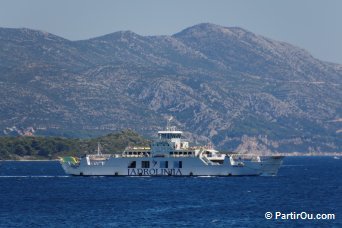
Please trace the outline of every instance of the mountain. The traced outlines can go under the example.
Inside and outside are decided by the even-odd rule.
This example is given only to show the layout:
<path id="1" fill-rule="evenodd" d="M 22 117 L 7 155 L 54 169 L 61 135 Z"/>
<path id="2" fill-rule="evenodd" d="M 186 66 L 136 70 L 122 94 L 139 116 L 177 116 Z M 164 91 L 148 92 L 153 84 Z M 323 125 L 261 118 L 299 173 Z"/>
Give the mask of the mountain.
<path id="1" fill-rule="evenodd" d="M 262 150 L 283 152 L 300 151 L 342 151 L 341 133 L 342 129 L 341 122 L 342 92 L 341 88 L 342 72 L 342 65 L 321 61 L 313 57 L 306 51 L 290 44 L 273 40 L 236 27 L 224 27 L 212 24 L 204 23 L 191 27 L 171 36 L 141 36 L 130 31 L 122 31 L 86 40 L 72 41 L 44 32 L 27 29 L 0 28 L 0 108 L 0 130 L 15 126 L 19 128 L 33 127 L 43 132 L 84 131 L 104 131 L 131 128 L 144 135 L 150 137 L 164 127 L 168 118 L 173 115 L 173 124 L 186 132 L 187 137 L 196 142 L 212 142 L 217 148 L 227 150 L 244 150 L 252 144 L 258 144 Z"/>

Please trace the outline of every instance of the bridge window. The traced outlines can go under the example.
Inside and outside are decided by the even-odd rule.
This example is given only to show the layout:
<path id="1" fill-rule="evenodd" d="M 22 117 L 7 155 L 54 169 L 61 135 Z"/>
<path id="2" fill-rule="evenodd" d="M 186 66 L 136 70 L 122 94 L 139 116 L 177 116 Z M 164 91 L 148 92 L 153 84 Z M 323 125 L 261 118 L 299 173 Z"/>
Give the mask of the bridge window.
<path id="1" fill-rule="evenodd" d="M 150 161 L 142 161 L 141 164 L 141 168 L 150 168 Z"/>

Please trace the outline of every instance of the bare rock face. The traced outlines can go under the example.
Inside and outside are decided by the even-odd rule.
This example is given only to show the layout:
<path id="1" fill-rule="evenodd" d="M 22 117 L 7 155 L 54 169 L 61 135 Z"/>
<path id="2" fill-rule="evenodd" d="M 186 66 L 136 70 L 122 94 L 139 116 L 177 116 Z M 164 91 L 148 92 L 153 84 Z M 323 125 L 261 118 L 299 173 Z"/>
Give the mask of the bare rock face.
<path id="1" fill-rule="evenodd" d="M 324 62 L 314 58 L 304 50 L 286 43 L 272 40 L 239 28 L 229 28 L 211 24 L 199 24 L 184 30 L 172 36 L 141 36 L 130 31 L 118 32 L 87 40 L 71 41 L 43 32 L 26 29 L 0 29 L 0 125 L 0 129 L 16 126 L 20 128 L 53 129 L 60 132 L 82 130 L 89 131 L 115 130 L 130 128 L 149 136 L 165 126 L 166 120 L 169 116 L 173 116 L 175 125 L 186 132 L 187 136 L 196 142 L 206 142 L 210 141 L 220 149 L 241 151 L 255 149 L 264 153 L 272 151 L 284 152 L 299 151 L 342 151 L 341 137 L 342 77 L 342 65 Z"/>
<path id="2" fill-rule="evenodd" d="M 268 145 L 257 139 L 257 137 L 249 137 L 245 135 L 245 136 L 242 137 L 242 142 L 237 148 L 235 151 L 240 154 L 253 154 L 264 155 L 268 155 L 272 154 L 272 151 L 270 151 Z"/>

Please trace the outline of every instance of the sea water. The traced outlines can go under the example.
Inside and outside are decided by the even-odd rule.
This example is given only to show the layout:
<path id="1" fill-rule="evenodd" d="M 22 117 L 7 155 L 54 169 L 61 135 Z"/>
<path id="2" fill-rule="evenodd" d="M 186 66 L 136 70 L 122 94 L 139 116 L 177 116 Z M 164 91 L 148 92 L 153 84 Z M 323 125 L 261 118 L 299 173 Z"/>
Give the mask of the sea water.
<path id="1" fill-rule="evenodd" d="M 74 177 L 65 175 L 58 162 L 10 162 L 0 161 L 0 227 L 180 227 L 272 227 L 280 225 L 287 227 L 305 226 L 328 227 L 342 227 L 342 160 L 331 157 L 287 157 L 277 176 L 273 177 L 119 177 Z M 335 219 L 309 219 L 311 215 L 315 216 L 318 214 L 333 214 Z M 265 212 L 272 212 L 272 219 L 265 219 Z"/>

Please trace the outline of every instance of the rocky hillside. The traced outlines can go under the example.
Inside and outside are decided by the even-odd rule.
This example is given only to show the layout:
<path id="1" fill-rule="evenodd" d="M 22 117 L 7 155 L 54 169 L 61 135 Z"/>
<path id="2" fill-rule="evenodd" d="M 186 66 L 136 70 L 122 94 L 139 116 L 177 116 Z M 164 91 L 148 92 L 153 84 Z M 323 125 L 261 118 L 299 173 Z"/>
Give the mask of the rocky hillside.
<path id="1" fill-rule="evenodd" d="M 312 57 L 307 51 L 283 42 L 272 40 L 239 28 L 229 28 L 211 24 L 198 24 L 171 36 L 141 36 L 129 31 L 122 31 L 91 39 L 78 41 L 70 41 L 48 33 L 26 29 L 0 29 L 0 121 L 0 130 L 15 126 L 19 128 L 32 127 L 41 131 L 104 131 L 131 128 L 146 136 L 150 136 L 165 126 L 167 117 L 174 116 L 174 125 L 187 132 L 187 136 L 195 142 L 206 142 L 210 141 L 220 149 L 233 150 L 244 148 L 242 144 L 257 143 L 271 151 L 342 151 L 342 119 L 341 115 L 342 99 L 342 65 L 324 62 Z"/>

